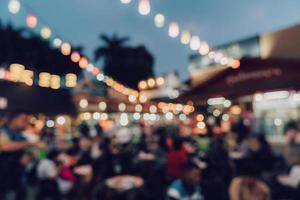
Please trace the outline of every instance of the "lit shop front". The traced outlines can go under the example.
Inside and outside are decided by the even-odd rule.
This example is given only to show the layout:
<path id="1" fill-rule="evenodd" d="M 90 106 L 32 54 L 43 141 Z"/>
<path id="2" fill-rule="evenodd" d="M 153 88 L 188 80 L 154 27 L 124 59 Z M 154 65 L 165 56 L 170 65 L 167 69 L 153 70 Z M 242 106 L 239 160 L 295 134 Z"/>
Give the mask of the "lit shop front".
<path id="1" fill-rule="evenodd" d="M 264 132 L 269 135 L 282 135 L 286 126 L 293 121 L 298 121 L 300 114 L 300 94 L 297 92 L 300 87 L 300 62 L 291 60 L 271 59 L 266 60 L 245 58 L 241 60 L 241 64 L 238 69 L 226 68 L 218 71 L 207 80 L 193 88 L 188 92 L 182 95 L 179 99 L 183 101 L 191 100 L 200 105 L 206 105 L 211 115 L 219 117 L 224 121 L 228 120 L 228 114 L 239 115 L 239 117 L 247 117 L 251 119 L 252 130 Z"/>

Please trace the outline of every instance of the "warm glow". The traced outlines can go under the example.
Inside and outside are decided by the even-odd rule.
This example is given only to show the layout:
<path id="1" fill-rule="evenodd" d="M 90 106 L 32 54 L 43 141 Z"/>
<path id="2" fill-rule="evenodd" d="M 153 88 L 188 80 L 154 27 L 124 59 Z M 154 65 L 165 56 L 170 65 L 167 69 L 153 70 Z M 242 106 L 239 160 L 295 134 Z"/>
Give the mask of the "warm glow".
<path id="1" fill-rule="evenodd" d="M 53 89 L 59 89 L 60 87 L 60 76 L 56 75 L 51 75 L 50 83 L 50 87 Z"/>
<path id="2" fill-rule="evenodd" d="M 193 36 L 191 39 L 190 43 L 190 47 L 191 49 L 196 51 L 197 50 L 200 48 L 200 43 L 201 45 L 200 38 L 197 36 Z"/>
<path id="3" fill-rule="evenodd" d="M 147 88 L 147 82 L 145 81 L 140 81 L 138 87 L 143 90 Z"/>
<path id="4" fill-rule="evenodd" d="M 152 78 L 148 79 L 147 83 L 148 81 L 148 86 L 151 88 L 155 86 L 155 80 Z"/>
<path id="5" fill-rule="evenodd" d="M 203 121 L 204 119 L 204 115 L 202 114 L 198 114 L 196 118 L 198 122 L 199 121 Z"/>
<path id="6" fill-rule="evenodd" d="M 151 8 L 151 6 L 149 0 L 140 0 L 139 3 L 138 9 L 140 14 L 142 15 L 146 15 L 150 14 Z"/>
<path id="7" fill-rule="evenodd" d="M 29 28 L 35 28 L 37 26 L 38 20 L 36 16 L 29 14 L 31 15 L 28 15 L 26 19 L 27 25 Z"/>
<path id="8" fill-rule="evenodd" d="M 10 68 L 11 76 L 11 80 L 16 82 L 19 81 L 20 81 L 22 75 L 25 69 L 24 65 L 18 64 L 11 64 L 9 68 Z"/>
<path id="9" fill-rule="evenodd" d="M 79 64 L 80 68 L 86 68 L 88 64 L 88 62 L 87 58 L 83 57 L 81 58 L 80 59 Z"/>
<path id="10" fill-rule="evenodd" d="M 41 37 L 45 39 L 49 39 L 51 36 L 52 32 L 50 28 L 48 27 L 43 27 L 41 30 L 40 35 L 41 33 Z"/>
<path id="11" fill-rule="evenodd" d="M 159 77 L 156 79 L 156 83 L 159 87 L 160 86 L 164 85 L 165 81 L 163 77 Z"/>
<path id="12" fill-rule="evenodd" d="M 119 111 L 123 112 L 124 111 L 126 110 L 126 104 L 124 103 L 120 103 L 118 107 Z"/>
<path id="13" fill-rule="evenodd" d="M 137 99 L 138 98 L 134 95 L 129 95 L 128 100 L 132 103 L 136 101 Z"/>
<path id="14" fill-rule="evenodd" d="M 71 56 L 71 60 L 76 63 L 79 62 L 80 58 L 81 58 L 79 53 L 77 52 L 72 52 Z"/>
<path id="15" fill-rule="evenodd" d="M 183 31 L 181 34 L 181 43 L 184 44 L 189 44 L 189 43 L 191 39 L 191 34 L 187 31 Z"/>
<path id="16" fill-rule="evenodd" d="M 232 68 L 234 69 L 238 69 L 240 66 L 240 61 L 238 60 L 234 60 L 231 65 Z"/>
<path id="17" fill-rule="evenodd" d="M 61 53 L 66 56 L 69 55 L 70 55 L 71 51 L 71 45 L 70 44 L 65 42 L 65 44 L 64 42 L 61 46 Z"/>
<path id="18" fill-rule="evenodd" d="M 147 101 L 147 97 L 145 95 L 141 95 L 139 98 L 139 100 L 141 103 L 145 103 Z"/>
<path id="19" fill-rule="evenodd" d="M 60 47 L 62 44 L 62 40 L 58 38 L 55 38 L 53 41 L 53 45 L 56 47 Z"/>
<path id="20" fill-rule="evenodd" d="M 204 129 L 206 126 L 207 125 L 203 122 L 198 122 L 197 124 L 197 128 L 202 129 Z"/>
<path id="21" fill-rule="evenodd" d="M 8 6 L 8 10 L 13 14 L 17 14 L 19 12 L 21 7 L 21 2 L 20 4 L 19 0 L 10 0 Z"/>
<path id="22" fill-rule="evenodd" d="M 179 25 L 175 22 L 171 22 L 169 26 L 169 30 L 168 32 L 170 37 L 174 38 L 178 37 L 180 29 L 179 31 Z"/>
<path id="23" fill-rule="evenodd" d="M 233 106 L 230 108 L 230 110 L 231 114 L 236 115 L 240 115 L 242 111 L 240 107 L 237 105 Z"/>
<path id="24" fill-rule="evenodd" d="M 39 86 L 42 87 L 50 87 L 51 75 L 52 74 L 45 72 L 43 72 L 39 74 Z"/>
<path id="25" fill-rule="evenodd" d="M 98 81 L 103 81 L 105 77 L 104 76 L 104 75 L 100 73 L 100 75 L 99 73 L 96 77 Z"/>
<path id="26" fill-rule="evenodd" d="M 156 14 L 158 15 L 155 15 L 154 22 L 155 20 L 155 26 L 159 28 L 163 27 L 165 22 L 165 18 L 164 15 L 160 14 Z"/>
<path id="27" fill-rule="evenodd" d="M 156 113 L 157 111 L 157 107 L 155 105 L 151 105 L 149 109 L 150 113 Z"/>
<path id="28" fill-rule="evenodd" d="M 33 71 L 28 70 L 24 70 L 22 73 L 20 80 L 22 82 L 29 86 L 32 86 L 33 84 Z"/>
<path id="29" fill-rule="evenodd" d="M 135 107 L 136 112 L 142 112 L 143 110 L 143 106 L 141 104 L 137 104 Z"/>
<path id="30" fill-rule="evenodd" d="M 66 83 L 66 87 L 75 87 L 77 83 L 77 78 L 76 74 L 71 73 L 67 73 L 69 74 L 66 74 L 65 80 L 66 78 L 66 82 L 65 85 Z"/>

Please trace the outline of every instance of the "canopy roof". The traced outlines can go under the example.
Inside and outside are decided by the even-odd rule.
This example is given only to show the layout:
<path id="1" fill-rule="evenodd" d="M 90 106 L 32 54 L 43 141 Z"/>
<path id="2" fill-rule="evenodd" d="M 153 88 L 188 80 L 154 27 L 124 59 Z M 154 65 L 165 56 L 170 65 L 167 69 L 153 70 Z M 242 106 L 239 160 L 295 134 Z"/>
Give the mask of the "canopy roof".
<path id="1" fill-rule="evenodd" d="M 221 97 L 234 98 L 246 95 L 250 95 L 259 92 L 284 89 L 300 89 L 300 61 L 298 60 L 270 59 L 264 60 L 257 58 L 246 58 L 241 60 L 241 66 L 237 69 L 227 68 L 220 71 L 214 75 L 214 76 L 193 88 L 179 97 L 179 101 L 198 100 L 202 100 L 215 97 Z"/>

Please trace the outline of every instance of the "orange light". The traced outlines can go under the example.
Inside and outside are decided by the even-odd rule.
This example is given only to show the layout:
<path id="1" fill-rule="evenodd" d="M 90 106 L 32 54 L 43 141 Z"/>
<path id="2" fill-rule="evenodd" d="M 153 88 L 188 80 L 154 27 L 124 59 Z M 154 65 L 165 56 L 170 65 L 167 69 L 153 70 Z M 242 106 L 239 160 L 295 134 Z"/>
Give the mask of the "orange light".
<path id="1" fill-rule="evenodd" d="M 71 55 L 71 60 L 76 63 L 79 62 L 80 58 L 80 54 L 77 52 L 73 52 Z"/>
<path id="2" fill-rule="evenodd" d="M 231 66 L 232 66 L 233 69 L 238 69 L 240 66 L 240 61 L 238 60 L 234 60 Z"/>
<path id="3" fill-rule="evenodd" d="M 151 79 L 148 79 L 147 83 L 148 82 L 149 87 L 151 87 L 151 88 L 155 86 L 155 80 L 153 78 L 149 78 Z"/>
<path id="4" fill-rule="evenodd" d="M 86 68 L 88 64 L 88 62 L 87 58 L 83 57 L 82 57 L 79 62 L 79 67 L 82 68 Z"/>
<path id="5" fill-rule="evenodd" d="M 164 78 L 163 77 L 159 77 L 156 79 L 156 83 L 158 86 L 162 86 L 165 82 Z"/>
<path id="6" fill-rule="evenodd" d="M 97 67 L 94 67 L 92 72 L 94 76 L 95 75 L 96 76 L 97 75 L 101 72 L 100 71 Z"/>
<path id="7" fill-rule="evenodd" d="M 202 114 L 198 114 L 196 118 L 198 122 L 199 121 L 203 121 L 204 119 L 204 115 Z"/>
<path id="8" fill-rule="evenodd" d="M 63 43 L 61 46 L 61 53 L 66 56 L 69 55 L 70 55 L 71 51 L 71 45 L 68 43 Z"/>
<path id="9" fill-rule="evenodd" d="M 37 17 L 31 14 L 29 14 L 26 19 L 27 25 L 29 28 L 35 28 L 37 25 L 38 21 Z"/>
<path id="10" fill-rule="evenodd" d="M 147 88 L 147 82 L 145 81 L 140 81 L 138 87 L 143 90 Z"/>

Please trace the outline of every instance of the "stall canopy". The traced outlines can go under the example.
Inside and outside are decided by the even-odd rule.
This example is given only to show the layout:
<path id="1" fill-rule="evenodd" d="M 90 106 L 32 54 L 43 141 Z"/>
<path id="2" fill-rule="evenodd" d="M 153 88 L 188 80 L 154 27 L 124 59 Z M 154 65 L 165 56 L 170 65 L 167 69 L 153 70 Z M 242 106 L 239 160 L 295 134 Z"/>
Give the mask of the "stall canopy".
<path id="1" fill-rule="evenodd" d="M 10 82 L 4 81 L 0 81 L 0 98 L 6 102 L 7 102 L 4 109 L 10 111 L 18 111 L 20 110 L 32 113 L 44 113 L 50 115 L 64 114 L 75 115 L 76 113 L 76 108 L 73 102 L 72 97 L 67 89 L 53 90 L 53 89 L 37 87 L 38 86 L 31 86 L 29 87 L 24 84 Z"/>
<path id="2" fill-rule="evenodd" d="M 270 59 L 264 60 L 257 58 L 245 58 L 241 60 L 241 66 L 237 69 L 227 68 L 219 72 L 209 79 L 193 88 L 179 97 L 179 101 L 198 100 L 202 100 L 215 97 L 220 97 L 235 98 L 246 95 L 250 95 L 259 92 L 286 89 L 300 89 L 300 61 L 298 60 Z"/>

